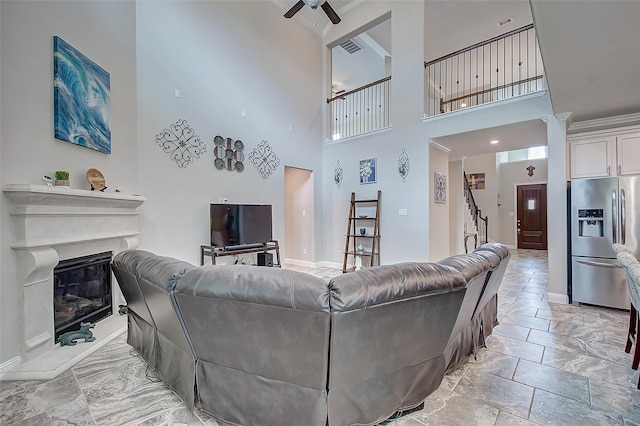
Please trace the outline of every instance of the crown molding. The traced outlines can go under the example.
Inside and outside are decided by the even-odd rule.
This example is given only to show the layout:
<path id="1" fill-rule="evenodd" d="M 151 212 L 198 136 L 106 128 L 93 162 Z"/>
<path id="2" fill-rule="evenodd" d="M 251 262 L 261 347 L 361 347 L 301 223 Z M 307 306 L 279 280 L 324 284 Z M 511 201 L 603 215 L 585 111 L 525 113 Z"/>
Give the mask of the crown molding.
<path id="1" fill-rule="evenodd" d="M 572 133 L 586 132 L 586 131 L 618 127 L 640 123 L 640 113 L 635 113 L 631 114 L 627 114 L 597 119 L 574 122 L 569 126 L 568 131 Z"/>
<path id="2" fill-rule="evenodd" d="M 449 153 L 451 152 L 451 148 L 448 147 L 439 143 L 432 139 L 429 140 L 430 145 L 445 152 L 445 153 Z"/>

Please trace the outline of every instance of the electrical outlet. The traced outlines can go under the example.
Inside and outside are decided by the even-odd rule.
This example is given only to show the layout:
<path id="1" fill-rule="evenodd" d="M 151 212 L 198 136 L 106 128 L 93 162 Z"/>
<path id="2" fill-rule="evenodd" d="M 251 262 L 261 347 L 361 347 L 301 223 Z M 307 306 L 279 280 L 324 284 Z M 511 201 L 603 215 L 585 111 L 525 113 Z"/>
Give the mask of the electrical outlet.
<path id="1" fill-rule="evenodd" d="M 303 249 L 303 255 L 306 255 L 307 254 L 307 250 L 305 249 Z"/>

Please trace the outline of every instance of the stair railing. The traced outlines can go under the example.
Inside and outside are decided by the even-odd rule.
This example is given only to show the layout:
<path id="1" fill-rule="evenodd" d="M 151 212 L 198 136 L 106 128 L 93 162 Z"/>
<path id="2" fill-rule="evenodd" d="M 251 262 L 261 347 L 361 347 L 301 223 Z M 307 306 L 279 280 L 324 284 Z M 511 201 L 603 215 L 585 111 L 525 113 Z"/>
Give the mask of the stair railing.
<path id="1" fill-rule="evenodd" d="M 465 172 L 463 172 L 465 185 L 464 192 L 465 199 L 470 209 L 471 215 L 478 233 L 474 238 L 474 248 L 487 242 L 488 242 L 488 216 L 482 216 L 482 213 L 474 199 L 470 184 L 468 180 Z M 466 245 L 468 234 L 465 239 L 465 251 L 467 250 Z"/>

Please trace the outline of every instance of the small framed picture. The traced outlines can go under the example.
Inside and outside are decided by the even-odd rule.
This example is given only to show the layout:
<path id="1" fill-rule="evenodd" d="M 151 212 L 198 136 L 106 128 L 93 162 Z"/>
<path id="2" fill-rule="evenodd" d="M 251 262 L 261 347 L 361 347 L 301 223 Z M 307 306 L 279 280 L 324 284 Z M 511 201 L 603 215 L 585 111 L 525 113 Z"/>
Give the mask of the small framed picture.
<path id="1" fill-rule="evenodd" d="M 446 175 L 442 173 L 434 172 L 434 203 L 446 203 Z"/>
<path id="2" fill-rule="evenodd" d="M 360 160 L 360 184 L 364 184 L 375 183 L 377 179 L 376 158 L 371 158 L 373 159 Z"/>

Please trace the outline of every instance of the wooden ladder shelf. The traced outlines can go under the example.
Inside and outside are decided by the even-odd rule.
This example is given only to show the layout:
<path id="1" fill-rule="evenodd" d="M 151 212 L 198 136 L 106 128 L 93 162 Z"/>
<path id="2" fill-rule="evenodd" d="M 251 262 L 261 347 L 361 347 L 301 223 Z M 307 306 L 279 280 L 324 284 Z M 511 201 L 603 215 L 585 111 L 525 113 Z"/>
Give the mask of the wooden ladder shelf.
<path id="1" fill-rule="evenodd" d="M 343 265 L 343 273 L 354 271 L 362 267 L 368 267 L 380 265 L 380 229 L 379 225 L 381 196 L 381 191 L 377 190 L 377 199 L 368 199 L 356 200 L 355 192 L 351 192 L 351 197 L 349 205 L 348 222 L 346 236 Z M 352 263 L 348 264 L 351 259 Z"/>

